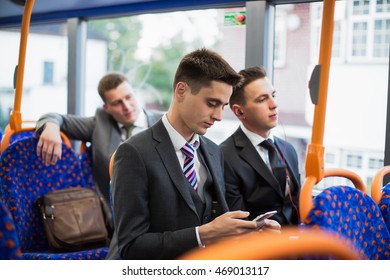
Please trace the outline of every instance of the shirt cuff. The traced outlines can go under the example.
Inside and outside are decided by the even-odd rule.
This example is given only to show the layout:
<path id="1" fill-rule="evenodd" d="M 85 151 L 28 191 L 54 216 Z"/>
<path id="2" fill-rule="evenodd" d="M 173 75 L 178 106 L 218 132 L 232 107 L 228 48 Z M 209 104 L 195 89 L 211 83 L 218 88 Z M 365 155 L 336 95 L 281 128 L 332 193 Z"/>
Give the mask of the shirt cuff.
<path id="1" fill-rule="evenodd" d="M 196 236 L 198 244 L 198 246 L 204 248 L 205 246 L 206 245 L 202 244 L 199 233 L 199 226 L 198 226 L 196 227 L 195 228 Z"/>

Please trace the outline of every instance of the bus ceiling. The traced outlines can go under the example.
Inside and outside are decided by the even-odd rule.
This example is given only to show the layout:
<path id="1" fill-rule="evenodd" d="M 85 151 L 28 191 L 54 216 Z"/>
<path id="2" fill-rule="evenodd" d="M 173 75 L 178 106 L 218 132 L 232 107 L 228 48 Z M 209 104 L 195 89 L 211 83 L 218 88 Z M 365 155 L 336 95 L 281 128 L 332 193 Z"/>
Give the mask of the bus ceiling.
<path id="1" fill-rule="evenodd" d="M 75 0 L 62 1 L 56 0 L 41 0 L 35 1 L 30 24 L 57 21 L 63 21 L 69 18 L 87 18 L 85 19 L 113 16 L 119 16 L 157 12 L 196 9 L 230 7 L 244 6 L 247 1 L 233 0 L 184 0 L 180 1 L 168 0 L 85 0 L 81 1 Z M 20 26 L 23 12 L 23 6 L 26 0 L 0 0 L 0 28 Z M 293 3 L 312 2 L 318 2 L 318 0 L 266 0 L 270 5 Z M 256 0 L 260 2 L 265 0 Z"/>

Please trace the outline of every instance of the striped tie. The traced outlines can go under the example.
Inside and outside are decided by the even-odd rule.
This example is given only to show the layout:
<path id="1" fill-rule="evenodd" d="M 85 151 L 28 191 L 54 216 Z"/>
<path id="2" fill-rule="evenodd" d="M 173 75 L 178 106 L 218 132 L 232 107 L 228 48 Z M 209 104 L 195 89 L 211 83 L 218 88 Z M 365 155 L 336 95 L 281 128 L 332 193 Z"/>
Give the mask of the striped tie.
<path id="1" fill-rule="evenodd" d="M 196 190 L 198 186 L 197 183 L 197 179 L 196 172 L 194 166 L 194 150 L 193 146 L 188 143 L 186 143 L 181 149 L 181 150 L 185 156 L 183 171 L 186 178 L 187 178 L 194 190 Z"/>

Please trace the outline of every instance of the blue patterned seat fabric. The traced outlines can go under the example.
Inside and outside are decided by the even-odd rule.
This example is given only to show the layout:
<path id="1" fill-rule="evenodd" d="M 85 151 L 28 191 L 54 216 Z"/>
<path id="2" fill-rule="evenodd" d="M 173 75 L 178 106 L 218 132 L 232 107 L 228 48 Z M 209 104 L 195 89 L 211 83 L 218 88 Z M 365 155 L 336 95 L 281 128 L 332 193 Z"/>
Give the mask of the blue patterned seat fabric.
<path id="1" fill-rule="evenodd" d="M 382 196 L 380 201 L 379 206 L 388 229 L 390 230 L 390 183 L 389 183 L 383 188 L 382 192 Z"/>
<path id="2" fill-rule="evenodd" d="M 4 204 L 0 200 L 0 260 L 14 260 L 21 259 L 22 254 L 19 241 L 14 222 L 11 215 L 9 211 Z"/>
<path id="3" fill-rule="evenodd" d="M 72 149 L 63 145 L 62 155 L 61 159 L 54 165 L 46 166 L 42 164 L 41 159 L 36 154 L 37 138 L 25 138 L 16 142 L 8 147 L 1 156 L 0 167 L 0 180 L 2 180 L 2 193 L 3 199 L 13 216 L 19 236 L 24 259 L 104 259 L 108 251 L 107 247 L 79 252 L 59 253 L 55 253 L 51 252 L 45 236 L 43 225 L 38 208 L 35 203 L 38 198 L 48 192 L 69 187 L 86 187 L 81 171 L 79 159 Z"/>
<path id="4" fill-rule="evenodd" d="M 314 207 L 310 212 L 308 216 L 309 222 L 303 226 L 308 226 L 333 231 L 340 239 L 345 240 L 349 245 L 354 246 L 362 259 L 390 259 L 390 234 L 388 229 L 385 224 L 378 205 L 373 201 L 371 197 L 357 189 L 346 186 L 334 186 L 326 189 L 317 196 L 313 200 Z"/>
<path id="5" fill-rule="evenodd" d="M 9 145 L 10 145 L 15 142 L 25 138 L 30 138 L 35 136 L 35 131 L 33 130 L 29 131 L 21 131 L 17 133 L 12 134 L 10 138 L 10 142 Z"/>
<path id="6" fill-rule="evenodd" d="M 87 187 L 92 189 L 96 191 L 96 186 L 93 178 L 92 171 L 92 146 L 87 146 L 89 147 L 86 147 L 85 151 L 80 154 L 80 162 L 83 176 L 86 183 Z"/>

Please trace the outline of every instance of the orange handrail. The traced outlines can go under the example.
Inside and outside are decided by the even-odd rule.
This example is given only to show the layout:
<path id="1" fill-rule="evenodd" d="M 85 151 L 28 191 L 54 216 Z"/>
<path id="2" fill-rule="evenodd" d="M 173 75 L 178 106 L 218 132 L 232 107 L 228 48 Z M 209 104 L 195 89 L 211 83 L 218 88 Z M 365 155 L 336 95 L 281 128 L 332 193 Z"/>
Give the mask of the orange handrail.
<path id="1" fill-rule="evenodd" d="M 282 233 L 257 232 L 239 237 L 232 237 L 203 248 L 197 248 L 187 253 L 180 257 L 181 260 L 248 260 L 261 259 L 265 260 L 276 259 L 287 259 L 293 257 L 306 257 L 311 255 L 314 257 L 324 257 L 331 256 L 340 259 L 359 260 L 359 255 L 355 250 L 344 242 L 337 238 L 334 234 L 318 229 L 301 229 L 294 227 L 282 229 Z"/>
<path id="2" fill-rule="evenodd" d="M 323 177 L 324 171 L 324 149 L 323 144 L 324 128 L 326 112 L 326 108 L 330 63 L 332 48 L 332 42 L 334 22 L 334 14 L 335 0 L 324 0 L 322 19 L 321 40 L 319 58 L 319 64 L 321 67 L 320 74 L 318 98 L 318 102 L 315 106 L 312 135 L 312 140 L 308 147 L 308 151 L 306 159 L 306 164 L 305 168 L 306 172 L 306 177 L 314 177 L 318 183 Z"/>
<path id="3" fill-rule="evenodd" d="M 308 146 L 305 168 L 306 175 L 306 179 L 301 188 L 301 196 L 304 195 L 304 197 L 311 195 L 313 186 L 320 181 L 324 176 L 324 150 L 323 141 L 326 112 L 327 95 L 332 47 L 334 20 L 334 16 L 335 0 L 324 0 L 322 16 L 321 38 L 320 45 L 319 60 L 320 70 L 318 92 L 318 102 L 316 102 L 315 107 L 311 142 Z M 305 214 L 300 214 L 302 219 L 310 210 L 307 205 L 302 205 L 300 198 L 300 211 Z"/>
<path id="4" fill-rule="evenodd" d="M 14 102 L 14 106 L 12 111 L 10 115 L 10 126 L 13 131 L 18 132 L 21 130 L 22 120 L 20 109 L 21 109 L 21 102 L 23 86 L 24 73 L 25 59 L 26 55 L 27 41 L 29 30 L 31 15 L 34 4 L 34 0 L 27 0 L 25 4 L 23 16 L 22 21 L 21 34 L 19 54 L 17 70 L 16 78 L 16 82 Z"/>

